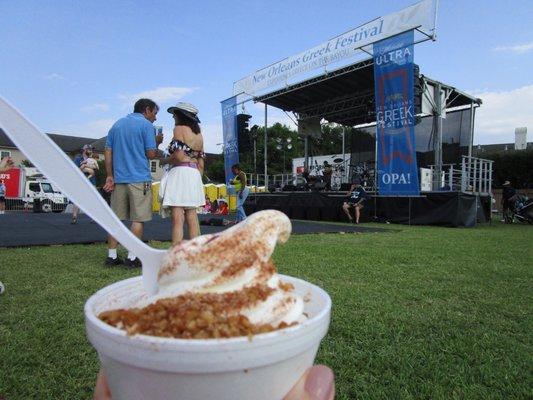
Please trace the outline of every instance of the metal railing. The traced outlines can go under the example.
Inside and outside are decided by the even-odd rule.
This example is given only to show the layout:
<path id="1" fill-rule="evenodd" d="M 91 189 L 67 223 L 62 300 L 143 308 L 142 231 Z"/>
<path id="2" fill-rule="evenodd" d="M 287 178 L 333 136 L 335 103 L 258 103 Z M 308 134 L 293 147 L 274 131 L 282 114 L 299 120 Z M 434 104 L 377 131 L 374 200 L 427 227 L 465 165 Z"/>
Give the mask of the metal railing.
<path id="1" fill-rule="evenodd" d="M 477 194 L 485 194 L 492 195 L 492 173 L 493 161 L 470 156 L 462 156 L 461 175 L 462 173 L 461 191 Z"/>
<path id="2" fill-rule="evenodd" d="M 430 165 L 432 180 L 432 191 L 458 191 L 477 194 L 490 195 L 492 191 L 492 173 L 493 161 L 469 156 L 462 156 L 461 165 L 449 164 L 443 164 L 440 169 L 440 178 L 436 176 L 438 169 L 435 165 Z"/>
<path id="3" fill-rule="evenodd" d="M 432 191 L 462 191 L 462 171 L 454 164 L 443 164 L 440 171 L 441 175 L 439 180 L 435 175 L 437 174 L 437 169 L 435 165 L 430 165 L 432 179 Z"/>
<path id="4" fill-rule="evenodd" d="M 49 199 L 41 199 L 35 198 L 28 197 L 24 198 L 5 198 L 5 210 L 9 212 L 24 212 L 47 213 L 57 213 L 64 212 L 67 207 L 69 203 L 68 200 L 63 200 L 63 203 L 53 201 Z"/>
<path id="5" fill-rule="evenodd" d="M 265 180 L 265 176 L 264 174 L 260 174 L 246 173 L 247 183 L 248 186 L 252 186 L 259 187 L 266 186 L 266 184 L 267 180 Z"/>

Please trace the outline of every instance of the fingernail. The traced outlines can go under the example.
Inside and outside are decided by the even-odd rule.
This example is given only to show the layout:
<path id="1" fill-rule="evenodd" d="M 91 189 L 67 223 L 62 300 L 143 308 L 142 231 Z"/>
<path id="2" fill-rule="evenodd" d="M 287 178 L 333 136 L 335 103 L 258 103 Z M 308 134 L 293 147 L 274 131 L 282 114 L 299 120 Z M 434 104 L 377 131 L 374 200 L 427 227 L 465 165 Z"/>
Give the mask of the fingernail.
<path id="1" fill-rule="evenodd" d="M 330 396 L 333 389 L 333 384 L 334 376 L 332 370 L 325 366 L 319 365 L 313 367 L 309 372 L 308 376 L 305 383 L 305 389 L 307 393 L 311 395 L 318 400 L 328 400 Z"/>

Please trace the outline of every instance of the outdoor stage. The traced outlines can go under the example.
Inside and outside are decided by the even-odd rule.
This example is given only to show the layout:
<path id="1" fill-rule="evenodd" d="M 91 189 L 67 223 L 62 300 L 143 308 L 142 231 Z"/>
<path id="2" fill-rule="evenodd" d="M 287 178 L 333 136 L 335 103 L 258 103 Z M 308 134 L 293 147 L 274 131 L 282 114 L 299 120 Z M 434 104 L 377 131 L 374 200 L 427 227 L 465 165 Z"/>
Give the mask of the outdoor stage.
<path id="1" fill-rule="evenodd" d="M 360 222 L 386 221 L 395 223 L 421 225 L 435 225 L 455 227 L 473 227 L 478 222 L 482 223 L 490 221 L 491 201 L 490 196 L 480 196 L 458 192 L 428 192 L 418 196 L 380 196 L 369 193 L 362 212 Z M 250 194 L 244 205 L 247 214 L 266 209 L 275 209 L 283 212 L 293 219 L 320 221 L 348 221 L 341 207 L 346 197 L 346 192 L 277 192 L 275 193 L 264 193 Z"/>

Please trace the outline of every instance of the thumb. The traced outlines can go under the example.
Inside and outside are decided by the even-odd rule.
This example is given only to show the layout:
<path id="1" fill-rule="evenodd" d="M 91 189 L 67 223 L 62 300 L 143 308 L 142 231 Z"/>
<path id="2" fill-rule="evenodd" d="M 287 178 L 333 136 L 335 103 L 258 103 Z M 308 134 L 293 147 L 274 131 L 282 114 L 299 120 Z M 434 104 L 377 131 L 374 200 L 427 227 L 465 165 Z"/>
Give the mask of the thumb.
<path id="1" fill-rule="evenodd" d="M 103 371 L 104 370 L 100 370 L 97 377 L 94 393 L 93 398 L 93 400 L 112 400 L 111 395 L 107 381 L 107 379 Z"/>
<path id="2" fill-rule="evenodd" d="M 333 400 L 335 395 L 334 380 L 334 375 L 330 368 L 323 365 L 318 365 L 308 369 L 296 384 L 283 400 Z"/>

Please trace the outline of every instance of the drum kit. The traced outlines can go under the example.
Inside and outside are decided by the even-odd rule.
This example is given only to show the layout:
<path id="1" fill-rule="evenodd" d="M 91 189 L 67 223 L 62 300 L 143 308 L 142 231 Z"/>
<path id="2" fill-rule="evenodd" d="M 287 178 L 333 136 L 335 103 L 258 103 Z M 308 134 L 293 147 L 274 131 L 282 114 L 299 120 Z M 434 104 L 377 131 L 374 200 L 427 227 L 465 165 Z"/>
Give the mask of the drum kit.
<path id="1" fill-rule="evenodd" d="M 361 162 L 354 165 L 351 164 L 352 170 L 352 183 L 356 179 L 358 179 L 363 187 L 370 190 L 375 189 L 375 175 L 374 162 Z"/>
<path id="2" fill-rule="evenodd" d="M 341 157 L 337 157 L 332 160 L 332 164 L 326 162 L 326 164 L 318 164 L 317 160 L 313 161 L 315 165 L 311 164 L 309 173 L 307 180 L 309 187 L 312 189 L 324 190 L 326 186 L 326 180 L 324 175 L 328 175 L 328 173 L 324 174 L 326 168 L 331 169 L 331 183 L 330 181 L 331 190 L 338 191 L 342 185 L 344 174 L 346 170 L 345 163 Z"/>
<path id="3" fill-rule="evenodd" d="M 349 164 L 349 161 L 345 161 L 340 157 L 336 157 L 332 159 L 332 163 L 320 164 L 315 159 L 310 165 L 309 172 L 298 177 L 296 185 L 304 187 L 308 190 L 320 191 L 326 189 L 326 180 L 324 176 L 324 171 L 327 167 L 331 169 L 331 181 L 330 185 L 332 191 L 339 191 L 343 183 L 348 181 L 350 177 L 352 182 L 356 179 L 360 181 L 364 188 L 372 190 L 376 187 L 374 180 L 375 170 L 373 162 L 362 162 L 355 164 Z"/>

